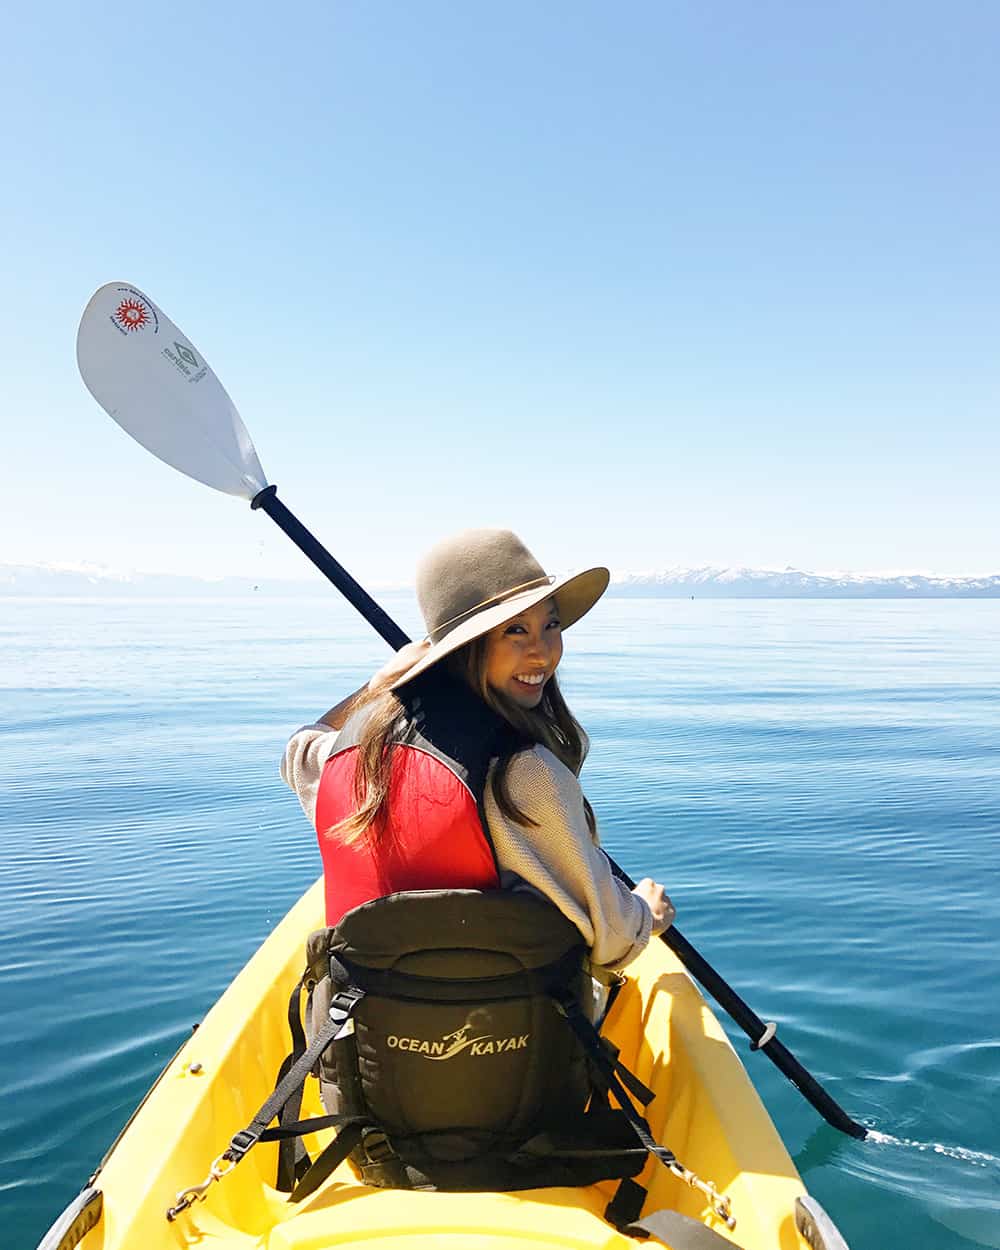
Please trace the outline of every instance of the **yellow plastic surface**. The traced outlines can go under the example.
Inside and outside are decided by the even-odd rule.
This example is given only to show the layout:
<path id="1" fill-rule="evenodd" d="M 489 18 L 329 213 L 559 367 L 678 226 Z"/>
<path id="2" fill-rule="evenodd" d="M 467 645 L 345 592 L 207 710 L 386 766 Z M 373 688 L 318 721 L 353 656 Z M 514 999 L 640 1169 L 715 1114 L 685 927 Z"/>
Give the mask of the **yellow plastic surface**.
<path id="1" fill-rule="evenodd" d="M 507 1194 L 442 1194 L 368 1189 L 360 1184 L 346 1162 L 313 1196 L 294 1207 L 273 1186 L 277 1146 L 260 1144 L 227 1176 L 211 1186 L 205 1199 L 170 1223 L 164 1215 L 180 1190 L 201 1183 L 235 1131 L 246 1126 L 273 1087 L 276 1072 L 289 1047 L 286 1016 L 288 996 L 303 968 L 305 936 L 323 924 L 322 884 L 317 881 L 263 944 L 169 1067 L 113 1151 L 95 1182 L 105 1195 L 102 1223 L 80 1242 L 81 1250 L 326 1250 L 331 1247 L 397 1246 L 404 1250 L 531 1250 L 545 1248 L 623 1248 L 644 1244 L 618 1234 L 601 1217 L 617 1181 L 584 1188 L 550 1188 Z M 629 979 L 605 1027 L 628 1067 L 657 1092 L 647 1115 L 657 1140 L 669 1146 L 683 1163 L 728 1195 L 737 1224 L 730 1238 L 746 1250 L 809 1250 L 794 1228 L 794 1202 L 805 1189 L 741 1063 L 701 995 L 667 947 L 657 940 L 628 970 Z M 639 1180 L 650 1189 L 645 1214 L 669 1206 L 729 1236 L 699 1194 L 651 1160 Z M 322 1114 L 315 1080 L 308 1079 L 302 1115 Z M 326 1132 L 306 1141 L 312 1155 L 330 1138 Z"/>

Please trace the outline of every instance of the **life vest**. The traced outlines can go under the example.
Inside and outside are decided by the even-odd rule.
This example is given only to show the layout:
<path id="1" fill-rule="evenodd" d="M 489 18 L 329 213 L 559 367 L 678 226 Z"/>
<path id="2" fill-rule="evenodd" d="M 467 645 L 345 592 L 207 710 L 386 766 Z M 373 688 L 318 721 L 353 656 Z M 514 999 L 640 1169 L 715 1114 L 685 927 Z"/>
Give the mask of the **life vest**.
<path id="1" fill-rule="evenodd" d="M 487 890 L 499 887 L 498 869 L 483 815 L 483 798 L 490 762 L 517 742 L 513 729 L 463 682 L 435 668 L 400 691 L 405 717 L 390 741 L 390 787 L 386 813 L 375 826 L 373 838 L 364 837 L 347 846 L 332 830 L 356 810 L 355 778 L 359 740 L 365 724 L 364 710 L 349 719 L 339 734 L 335 751 L 324 766 L 318 792 L 315 820 L 324 869 L 327 924 L 335 925 L 346 912 L 373 899 L 404 891 L 447 888 Z"/>

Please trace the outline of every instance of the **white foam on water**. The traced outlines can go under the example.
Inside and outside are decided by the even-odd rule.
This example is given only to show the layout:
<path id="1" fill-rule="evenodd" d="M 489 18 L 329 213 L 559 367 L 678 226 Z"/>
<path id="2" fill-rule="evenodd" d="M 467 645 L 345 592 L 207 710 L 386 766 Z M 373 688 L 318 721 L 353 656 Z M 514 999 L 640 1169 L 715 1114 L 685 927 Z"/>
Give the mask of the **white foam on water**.
<path id="1" fill-rule="evenodd" d="M 962 1147 L 945 1145 L 940 1143 L 927 1143 L 909 1139 L 903 1139 L 871 1129 L 867 1133 L 866 1140 L 878 1144 L 899 1146 L 923 1152 L 931 1152 L 982 1167 L 996 1166 L 1000 1168 L 1000 1158 L 989 1153 L 971 1150 Z"/>

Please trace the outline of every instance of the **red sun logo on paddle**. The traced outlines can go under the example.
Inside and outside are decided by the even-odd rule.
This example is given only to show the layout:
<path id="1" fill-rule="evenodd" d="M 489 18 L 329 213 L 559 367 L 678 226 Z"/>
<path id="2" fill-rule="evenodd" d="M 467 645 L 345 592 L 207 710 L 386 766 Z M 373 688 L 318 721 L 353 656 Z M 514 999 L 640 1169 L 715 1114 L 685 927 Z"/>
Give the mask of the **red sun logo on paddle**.
<path id="1" fill-rule="evenodd" d="M 146 325 L 150 319 L 148 311 L 142 303 L 131 299 L 126 299 L 121 302 L 114 315 L 115 320 L 127 331 L 132 331 L 140 329 Z"/>

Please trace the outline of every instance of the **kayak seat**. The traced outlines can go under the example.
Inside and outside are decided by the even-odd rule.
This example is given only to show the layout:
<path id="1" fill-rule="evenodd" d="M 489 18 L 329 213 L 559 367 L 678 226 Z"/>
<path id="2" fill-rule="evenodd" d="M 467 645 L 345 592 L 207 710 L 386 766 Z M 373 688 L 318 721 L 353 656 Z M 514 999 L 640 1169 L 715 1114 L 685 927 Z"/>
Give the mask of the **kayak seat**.
<path id="1" fill-rule="evenodd" d="M 313 1037 L 328 1017 L 331 999 L 348 987 L 364 993 L 353 1014 L 353 1028 L 322 1052 L 317 1069 L 324 1106 L 331 1114 L 372 1119 L 373 1124 L 350 1154 L 366 1184 L 448 1189 L 514 1189 L 549 1184 L 587 1184 L 597 1179 L 635 1175 L 647 1157 L 619 1113 L 610 1111 L 602 1092 L 590 1116 L 586 1110 L 595 1093 L 593 1062 L 567 1021 L 564 1000 L 578 1005 L 589 979 L 585 947 L 577 928 L 552 905 L 532 894 L 501 891 L 442 890 L 401 893 L 371 901 L 349 912 L 336 927 L 312 934 L 307 945 L 309 1000 L 306 1032 Z"/>
<path id="2" fill-rule="evenodd" d="M 678 1163 L 672 1153 L 653 1139 L 641 1109 L 653 1099 L 653 1093 L 626 1069 L 591 1022 L 584 1004 L 594 1000 L 586 947 L 577 928 L 552 904 L 526 891 L 435 890 L 400 893 L 367 902 L 307 939 L 307 967 L 288 1007 L 293 1048 L 278 1074 L 277 1087 L 248 1128 L 234 1137 L 226 1156 L 237 1161 L 258 1140 L 280 1141 L 277 1184 L 296 1203 L 313 1191 L 349 1156 L 364 1183 L 380 1187 L 483 1192 L 591 1184 L 598 1180 L 635 1177 L 651 1153 L 668 1167 Z M 309 1071 L 319 1079 L 326 1116 L 299 1121 L 303 1084 Z M 305 1154 L 301 1135 L 331 1125 L 340 1131 L 314 1162 Z"/>

